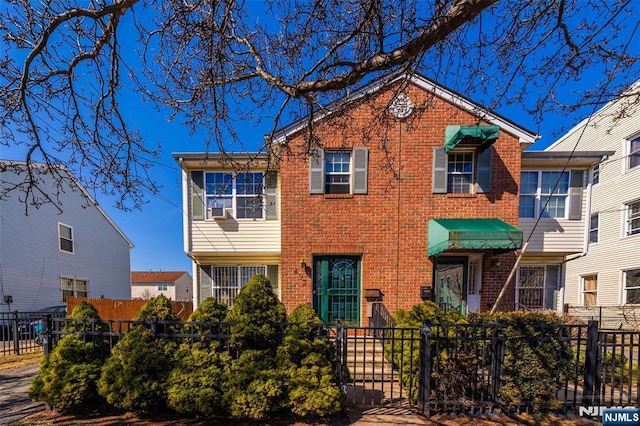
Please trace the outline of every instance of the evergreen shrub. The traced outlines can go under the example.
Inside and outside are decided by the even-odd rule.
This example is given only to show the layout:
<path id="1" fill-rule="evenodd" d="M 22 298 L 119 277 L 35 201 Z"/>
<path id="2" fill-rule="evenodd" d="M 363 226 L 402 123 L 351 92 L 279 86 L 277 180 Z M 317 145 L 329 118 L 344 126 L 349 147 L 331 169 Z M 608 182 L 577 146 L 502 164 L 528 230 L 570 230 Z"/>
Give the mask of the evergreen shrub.
<path id="1" fill-rule="evenodd" d="M 94 407 L 102 402 L 97 390 L 97 382 L 100 375 L 102 354 L 98 352 L 104 349 L 102 345 L 97 345 L 90 339 L 85 342 L 80 335 L 69 334 L 63 336 L 53 350 L 43 360 L 38 374 L 34 377 L 28 394 L 32 400 L 45 402 L 50 406 L 63 412 L 78 411 Z M 100 320 L 97 310 L 87 301 L 83 301 L 74 308 L 70 318 Z M 83 329 L 83 323 L 76 324 L 76 329 Z"/>

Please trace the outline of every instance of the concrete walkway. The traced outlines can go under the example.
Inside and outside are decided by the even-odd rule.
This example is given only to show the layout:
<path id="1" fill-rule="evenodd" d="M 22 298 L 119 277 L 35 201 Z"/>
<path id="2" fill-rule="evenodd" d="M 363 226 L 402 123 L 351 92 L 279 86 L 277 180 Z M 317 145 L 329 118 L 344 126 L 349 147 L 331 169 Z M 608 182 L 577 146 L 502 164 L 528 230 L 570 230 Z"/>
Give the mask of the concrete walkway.
<path id="1" fill-rule="evenodd" d="M 41 402 L 37 403 L 32 402 L 28 397 L 28 392 L 32 379 L 37 373 L 39 367 L 38 363 L 30 366 L 0 371 L 0 425 L 7 425 L 17 421 L 33 413 L 41 410 L 45 408 L 45 404 Z"/>

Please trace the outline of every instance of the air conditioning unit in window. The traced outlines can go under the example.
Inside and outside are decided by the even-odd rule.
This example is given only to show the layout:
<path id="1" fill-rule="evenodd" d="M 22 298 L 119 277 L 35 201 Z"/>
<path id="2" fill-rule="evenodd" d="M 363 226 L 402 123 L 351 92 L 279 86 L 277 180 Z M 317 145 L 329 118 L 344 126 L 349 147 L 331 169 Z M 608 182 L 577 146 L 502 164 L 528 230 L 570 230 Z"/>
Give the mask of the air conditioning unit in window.
<path id="1" fill-rule="evenodd" d="M 208 210 L 208 216 L 210 219 L 223 220 L 224 220 L 231 216 L 232 211 L 233 210 L 228 208 L 222 207 L 209 207 Z"/>

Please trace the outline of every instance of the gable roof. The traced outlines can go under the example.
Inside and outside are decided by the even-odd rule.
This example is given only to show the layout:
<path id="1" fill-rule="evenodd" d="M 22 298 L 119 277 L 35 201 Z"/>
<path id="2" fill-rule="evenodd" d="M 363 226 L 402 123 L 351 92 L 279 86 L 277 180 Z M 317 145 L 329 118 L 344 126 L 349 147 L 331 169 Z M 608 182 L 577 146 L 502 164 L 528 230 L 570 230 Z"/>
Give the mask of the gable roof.
<path id="1" fill-rule="evenodd" d="M 131 284 L 142 283 L 174 283 L 184 275 L 188 273 L 184 271 L 131 271 Z"/>
<path id="2" fill-rule="evenodd" d="M 100 206 L 98 203 L 89 193 L 70 171 L 64 165 L 48 165 L 34 162 L 32 165 L 40 167 L 47 173 L 50 167 L 57 168 L 67 174 L 70 180 L 78 189 L 87 200 L 91 206 L 95 207 L 97 210 L 114 229 L 125 241 L 131 250 L 134 246 L 133 244 L 124 233 L 107 214 Z M 0 159 L 0 165 L 7 167 L 11 167 L 13 172 L 14 171 L 21 167 L 27 167 L 27 163 L 22 161 L 4 160 Z M 5 170 L 2 166 L 0 169 Z"/>
<path id="3" fill-rule="evenodd" d="M 317 113 L 313 121 L 318 121 L 339 111 L 341 107 L 378 91 L 385 87 L 401 80 L 406 80 L 427 91 L 476 116 L 480 117 L 490 123 L 498 126 L 503 130 L 519 138 L 521 144 L 530 145 L 540 138 L 539 135 L 488 109 L 474 102 L 461 94 L 443 86 L 428 78 L 416 73 L 406 73 L 392 74 L 373 81 L 345 97 L 324 108 L 326 112 Z M 276 131 L 273 138 L 273 142 L 282 143 L 290 135 L 306 127 L 308 123 L 308 118 L 302 118 Z"/>

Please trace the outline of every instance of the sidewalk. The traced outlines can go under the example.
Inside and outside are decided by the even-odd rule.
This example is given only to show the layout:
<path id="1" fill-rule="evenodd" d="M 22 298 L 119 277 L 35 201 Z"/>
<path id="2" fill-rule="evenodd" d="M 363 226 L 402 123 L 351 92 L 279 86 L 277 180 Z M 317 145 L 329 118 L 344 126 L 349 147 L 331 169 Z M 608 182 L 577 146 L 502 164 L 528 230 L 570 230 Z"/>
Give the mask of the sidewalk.
<path id="1" fill-rule="evenodd" d="M 8 425 L 21 419 L 28 415 L 44 409 L 45 403 L 34 403 L 27 396 L 31 381 L 38 371 L 39 365 L 35 364 L 30 366 L 5 370 L 0 371 L 0 425 Z"/>

